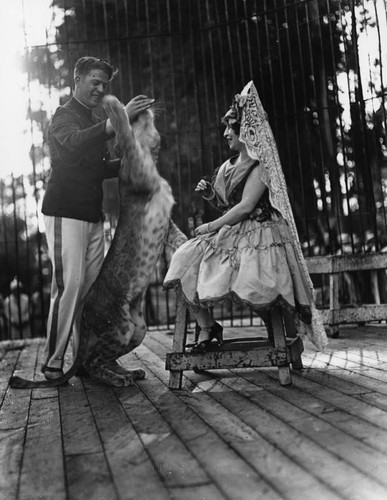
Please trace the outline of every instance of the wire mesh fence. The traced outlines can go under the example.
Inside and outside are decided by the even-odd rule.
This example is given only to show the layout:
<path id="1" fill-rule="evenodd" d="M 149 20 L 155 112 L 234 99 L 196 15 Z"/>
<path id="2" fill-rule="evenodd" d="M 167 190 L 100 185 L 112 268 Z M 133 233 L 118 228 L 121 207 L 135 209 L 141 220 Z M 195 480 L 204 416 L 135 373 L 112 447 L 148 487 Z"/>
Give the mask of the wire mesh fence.
<path id="1" fill-rule="evenodd" d="M 227 111 L 233 97 L 250 79 L 254 80 L 275 135 L 305 256 L 381 251 L 387 247 L 387 155 L 386 132 L 387 90 L 385 85 L 387 61 L 387 37 L 386 0 L 85 0 L 57 0 L 46 3 L 50 16 L 46 24 L 40 20 L 40 40 L 37 44 L 30 31 L 31 3 L 24 2 L 25 49 L 22 57 L 28 106 L 25 133 L 31 145 L 24 172 L 3 176 L 0 183 L 0 253 L 1 265 L 0 290 L 4 298 L 15 275 L 24 286 L 16 291 L 19 304 L 22 290 L 31 298 L 32 335 L 44 335 L 44 319 L 48 310 L 50 270 L 40 210 L 40 205 L 49 173 L 49 153 L 46 141 L 48 123 L 57 106 L 71 96 L 73 65 L 80 56 L 91 55 L 110 60 L 120 71 L 109 90 L 125 102 L 139 93 L 156 98 L 157 126 L 163 139 L 158 168 L 172 186 L 176 202 L 172 218 L 188 236 L 192 236 L 195 226 L 215 216 L 193 189 L 200 178 L 210 175 L 229 154 L 222 138 L 221 116 Z M 174 296 L 161 290 L 165 264 L 161 260 L 147 293 L 146 308 L 148 325 L 171 325 L 174 317 Z M 374 294 L 365 274 L 359 274 L 350 286 L 343 277 L 342 293 L 346 302 L 374 301 Z M 105 182 L 106 241 L 109 246 L 118 215 L 116 180 Z M 219 307 L 218 316 L 230 319 L 232 324 L 253 319 L 248 310 L 228 304 Z M 326 282 L 322 276 L 315 282 L 320 306 L 328 301 Z M 2 310 L 2 336 L 10 336 L 6 326 L 8 313 Z"/>

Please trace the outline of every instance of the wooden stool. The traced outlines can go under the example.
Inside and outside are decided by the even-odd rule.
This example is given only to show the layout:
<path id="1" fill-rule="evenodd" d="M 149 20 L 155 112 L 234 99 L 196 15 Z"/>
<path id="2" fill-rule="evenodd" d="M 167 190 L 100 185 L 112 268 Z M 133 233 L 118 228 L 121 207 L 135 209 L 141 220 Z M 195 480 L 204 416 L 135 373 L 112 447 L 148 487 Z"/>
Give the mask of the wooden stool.
<path id="1" fill-rule="evenodd" d="M 187 307 L 183 300 L 180 292 L 178 292 L 176 318 L 173 340 L 173 352 L 166 354 L 166 369 L 170 371 L 169 388 L 174 389 L 180 389 L 182 385 L 182 376 L 184 370 L 234 369 L 242 368 L 278 366 L 280 385 L 291 385 L 290 363 L 294 369 L 302 369 L 301 353 L 303 352 L 303 344 L 301 338 L 297 335 L 292 321 L 288 317 L 284 317 L 279 307 L 270 312 L 271 331 L 268 338 L 238 338 L 225 340 L 221 347 L 214 346 L 202 353 L 186 353 L 185 349 L 187 333 Z M 288 336 L 285 336 L 284 322 Z"/>

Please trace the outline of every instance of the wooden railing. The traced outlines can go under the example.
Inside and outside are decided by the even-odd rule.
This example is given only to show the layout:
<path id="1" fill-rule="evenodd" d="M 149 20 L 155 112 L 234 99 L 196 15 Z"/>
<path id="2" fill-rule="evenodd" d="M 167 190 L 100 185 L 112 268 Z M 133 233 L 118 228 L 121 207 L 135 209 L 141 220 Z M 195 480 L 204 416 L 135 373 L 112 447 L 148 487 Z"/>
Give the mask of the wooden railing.
<path id="1" fill-rule="evenodd" d="M 329 309 L 322 309 L 323 322 L 331 327 L 332 337 L 337 337 L 339 332 L 339 325 L 347 323 L 363 323 L 373 321 L 387 320 L 387 303 L 380 303 L 380 296 L 377 285 L 378 280 L 377 275 L 378 271 L 382 270 L 387 271 L 387 252 L 374 252 L 376 253 L 349 255 L 310 257 L 306 259 L 308 269 L 310 274 L 329 274 Z M 362 304 L 355 307 L 341 307 L 339 299 L 339 292 L 340 282 L 339 277 L 340 273 L 352 272 L 356 271 L 371 271 L 375 292 L 376 304 Z M 384 286 L 386 286 L 386 275 L 384 272 Z"/>

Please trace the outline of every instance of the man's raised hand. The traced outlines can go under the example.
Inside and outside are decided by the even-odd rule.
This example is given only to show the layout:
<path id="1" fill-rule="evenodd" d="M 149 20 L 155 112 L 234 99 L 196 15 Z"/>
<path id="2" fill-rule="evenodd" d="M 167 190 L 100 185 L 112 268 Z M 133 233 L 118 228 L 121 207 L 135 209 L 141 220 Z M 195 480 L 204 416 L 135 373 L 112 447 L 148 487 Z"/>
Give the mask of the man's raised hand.
<path id="1" fill-rule="evenodd" d="M 125 108 L 131 123 L 137 118 L 137 116 L 150 107 L 155 101 L 155 99 L 151 99 L 144 95 L 138 95 L 129 101 Z"/>

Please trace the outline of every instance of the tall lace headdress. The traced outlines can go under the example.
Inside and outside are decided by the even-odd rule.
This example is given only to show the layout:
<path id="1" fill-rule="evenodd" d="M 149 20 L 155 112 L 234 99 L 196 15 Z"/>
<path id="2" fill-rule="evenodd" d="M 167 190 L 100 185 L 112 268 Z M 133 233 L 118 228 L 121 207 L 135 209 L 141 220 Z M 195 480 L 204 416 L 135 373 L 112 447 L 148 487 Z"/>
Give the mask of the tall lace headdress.
<path id="1" fill-rule="evenodd" d="M 327 343 L 327 336 L 314 300 L 314 291 L 313 286 L 302 251 L 294 218 L 287 191 L 287 187 L 280 161 L 275 140 L 265 112 L 253 81 L 250 81 L 244 88 L 241 94 L 235 96 L 230 114 L 235 116 L 235 121 L 240 121 L 240 133 L 239 138 L 246 146 L 249 156 L 260 161 L 261 180 L 268 188 L 270 201 L 273 207 L 277 209 L 287 221 L 293 238 L 296 255 L 300 264 L 303 279 L 310 292 L 310 300 L 312 319 L 310 326 L 297 320 L 297 330 L 302 335 L 307 335 L 317 348 L 322 349 Z"/>

